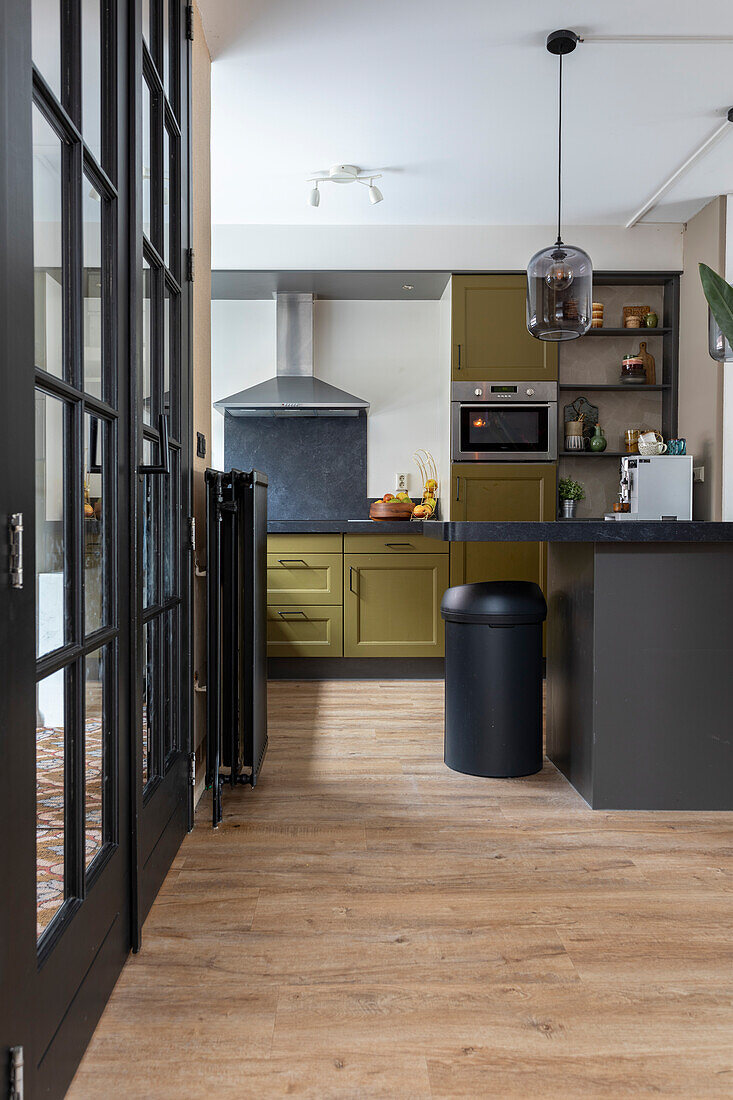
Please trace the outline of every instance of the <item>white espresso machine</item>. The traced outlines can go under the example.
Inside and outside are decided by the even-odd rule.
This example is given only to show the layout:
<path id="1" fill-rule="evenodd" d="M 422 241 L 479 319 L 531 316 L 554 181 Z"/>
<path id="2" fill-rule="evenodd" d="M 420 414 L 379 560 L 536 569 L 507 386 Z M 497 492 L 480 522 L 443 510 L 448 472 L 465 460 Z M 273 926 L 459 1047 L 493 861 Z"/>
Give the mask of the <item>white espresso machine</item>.
<path id="1" fill-rule="evenodd" d="M 606 518 L 618 520 L 632 520 L 637 519 L 658 520 L 665 519 L 692 520 L 693 455 L 662 455 L 649 457 L 630 455 L 620 459 L 620 501 L 629 504 L 629 510 L 625 512 L 607 513 Z"/>

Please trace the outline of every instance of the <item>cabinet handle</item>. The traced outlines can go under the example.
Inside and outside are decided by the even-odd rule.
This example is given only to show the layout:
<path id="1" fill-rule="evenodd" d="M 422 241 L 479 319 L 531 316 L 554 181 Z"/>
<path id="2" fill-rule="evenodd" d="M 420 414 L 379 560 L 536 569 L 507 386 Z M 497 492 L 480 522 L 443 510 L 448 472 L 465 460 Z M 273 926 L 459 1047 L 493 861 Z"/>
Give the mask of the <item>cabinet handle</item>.
<path id="1" fill-rule="evenodd" d="M 462 369 L 461 356 L 461 345 L 460 343 L 456 345 L 457 349 L 457 369 L 460 370 Z"/>
<path id="2" fill-rule="evenodd" d="M 354 589 L 353 585 L 353 581 L 354 567 L 350 565 L 349 570 L 349 589 L 351 593 L 358 597 L 358 592 Z"/>
<path id="3" fill-rule="evenodd" d="M 307 567 L 307 563 L 302 559 L 278 559 L 279 564 L 285 565 L 290 564 L 301 564 Z"/>
<path id="4" fill-rule="evenodd" d="M 403 548 L 414 549 L 414 545 L 408 542 L 399 543 L 391 542 L 387 542 L 385 545 L 392 548 Z"/>
<path id="5" fill-rule="evenodd" d="M 284 619 L 291 617 L 299 616 L 303 619 L 307 619 L 307 616 L 305 612 L 301 610 L 288 611 L 284 611 L 280 610 L 282 611 L 278 611 L 278 615 Z"/>
<path id="6" fill-rule="evenodd" d="M 460 476 L 457 476 L 456 481 L 456 501 L 460 501 Z"/>

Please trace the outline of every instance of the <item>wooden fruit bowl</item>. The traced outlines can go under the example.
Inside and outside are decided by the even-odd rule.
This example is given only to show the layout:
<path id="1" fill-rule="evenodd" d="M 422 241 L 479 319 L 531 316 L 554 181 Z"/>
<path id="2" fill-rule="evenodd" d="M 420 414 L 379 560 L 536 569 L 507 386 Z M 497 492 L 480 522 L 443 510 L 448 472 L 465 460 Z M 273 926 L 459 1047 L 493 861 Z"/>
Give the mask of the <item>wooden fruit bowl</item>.
<path id="1" fill-rule="evenodd" d="M 410 520 L 414 507 L 413 503 L 376 501 L 370 505 L 369 519 L 380 521 Z"/>

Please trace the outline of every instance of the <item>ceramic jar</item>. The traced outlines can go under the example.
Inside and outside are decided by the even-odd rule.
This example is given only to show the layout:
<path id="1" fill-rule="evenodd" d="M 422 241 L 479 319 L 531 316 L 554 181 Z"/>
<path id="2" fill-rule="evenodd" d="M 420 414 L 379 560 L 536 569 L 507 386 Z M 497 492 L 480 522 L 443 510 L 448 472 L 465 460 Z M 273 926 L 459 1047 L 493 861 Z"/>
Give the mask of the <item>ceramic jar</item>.
<path id="1" fill-rule="evenodd" d="M 591 451 L 597 453 L 601 453 L 607 449 L 607 440 L 600 425 L 595 425 L 594 429 L 594 433 L 590 440 L 589 445 Z"/>

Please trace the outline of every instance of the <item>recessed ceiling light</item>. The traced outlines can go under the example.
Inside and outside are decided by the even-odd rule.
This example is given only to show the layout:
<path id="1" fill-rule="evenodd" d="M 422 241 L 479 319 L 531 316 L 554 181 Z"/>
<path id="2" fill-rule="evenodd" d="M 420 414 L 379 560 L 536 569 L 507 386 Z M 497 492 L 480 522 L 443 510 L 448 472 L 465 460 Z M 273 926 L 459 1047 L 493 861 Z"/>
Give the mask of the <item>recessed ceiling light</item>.
<path id="1" fill-rule="evenodd" d="M 414 285 L 412 284 L 402 284 L 402 289 L 406 291 L 410 291 L 414 289 Z"/>

